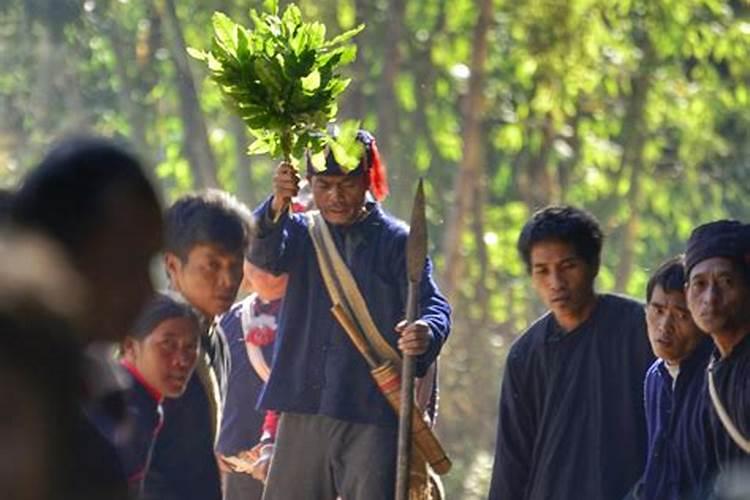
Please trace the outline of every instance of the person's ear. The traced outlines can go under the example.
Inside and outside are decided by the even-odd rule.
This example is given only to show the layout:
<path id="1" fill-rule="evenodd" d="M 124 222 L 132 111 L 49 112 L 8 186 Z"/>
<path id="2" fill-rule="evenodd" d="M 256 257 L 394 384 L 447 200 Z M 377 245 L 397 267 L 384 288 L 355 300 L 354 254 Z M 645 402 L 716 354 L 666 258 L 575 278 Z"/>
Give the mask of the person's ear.
<path id="1" fill-rule="evenodd" d="M 182 266 L 182 262 L 179 256 L 171 252 L 165 252 L 164 257 L 164 262 L 165 268 L 170 280 L 173 280 L 180 270 Z"/>
<path id="2" fill-rule="evenodd" d="M 132 337 L 128 336 L 122 341 L 121 345 L 121 349 L 122 357 L 126 360 L 134 363 L 138 355 L 138 340 Z"/>

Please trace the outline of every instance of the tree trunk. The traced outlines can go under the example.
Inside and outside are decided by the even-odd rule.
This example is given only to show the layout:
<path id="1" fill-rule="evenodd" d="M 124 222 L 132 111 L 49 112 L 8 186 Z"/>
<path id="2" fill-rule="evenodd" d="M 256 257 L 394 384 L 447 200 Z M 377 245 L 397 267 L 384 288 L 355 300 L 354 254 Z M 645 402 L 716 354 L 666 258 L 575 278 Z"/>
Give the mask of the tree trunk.
<path id="1" fill-rule="evenodd" d="M 454 179 L 455 200 L 448 216 L 448 223 L 443 244 L 443 254 L 445 258 L 445 267 L 441 285 L 449 300 L 456 300 L 459 278 L 462 274 L 463 268 L 462 239 L 465 227 L 471 217 L 472 201 L 483 173 L 482 134 L 482 126 L 484 99 L 485 64 L 488 50 L 488 34 L 492 17 L 492 0 L 477 0 L 479 13 L 473 35 L 471 70 L 469 88 L 463 120 L 463 134 L 464 138 L 462 162 Z"/>
<path id="2" fill-rule="evenodd" d="M 157 6 L 165 26 L 170 31 L 168 39 L 170 55 L 174 65 L 175 73 L 175 79 L 180 99 L 180 110 L 183 128 L 183 147 L 197 185 L 201 187 L 218 187 L 217 164 L 209 141 L 206 123 L 200 106 L 200 102 L 193 77 L 190 68 L 186 50 L 186 45 L 179 20 L 176 12 L 174 0 L 163 0 L 162 4 Z"/>
<path id="3" fill-rule="evenodd" d="M 41 32 L 36 49 L 36 61 L 35 80 L 32 87 L 30 111 L 34 122 L 44 133 L 52 133 L 53 126 L 51 122 L 52 114 L 50 110 L 55 97 L 55 80 L 61 59 L 57 57 L 57 52 L 52 40 L 52 35 L 49 28 L 45 25 L 41 25 Z"/>
<path id="4" fill-rule="evenodd" d="M 489 266 L 489 258 L 486 244 L 484 238 L 485 232 L 485 223 L 484 210 L 486 203 L 487 191 L 485 179 L 481 179 L 475 185 L 476 190 L 474 194 L 473 213 L 473 228 L 476 251 L 476 257 L 478 261 L 479 271 L 476 287 L 476 294 L 473 301 L 481 312 L 481 316 L 478 320 L 478 329 L 482 328 L 489 322 L 489 291 L 487 285 L 487 280 L 490 271 Z"/>
<path id="5" fill-rule="evenodd" d="M 549 159 L 554 144 L 555 130 L 551 114 L 547 113 L 541 120 L 541 124 L 535 124 L 531 127 L 527 127 L 527 134 L 531 133 L 530 128 L 539 128 L 538 132 L 541 136 L 539 149 L 535 151 L 527 147 L 519 155 L 518 166 L 518 173 L 519 191 L 522 198 L 531 211 L 537 210 L 559 199 L 559 190 L 555 178 L 550 174 Z"/>
<path id="6" fill-rule="evenodd" d="M 370 31 L 367 29 L 355 38 L 354 42 L 357 46 L 357 57 L 351 66 L 351 74 L 353 82 L 343 96 L 340 110 L 341 115 L 351 119 L 361 120 L 365 118 L 367 111 L 367 100 L 363 90 L 363 86 L 361 82 L 365 82 L 369 77 L 368 65 L 365 60 L 366 56 L 365 49 L 373 45 L 368 43 Z M 355 26 L 363 23 L 367 24 L 371 17 L 369 14 L 372 7 L 369 0 L 355 0 L 356 19 Z"/>
<path id="7" fill-rule="evenodd" d="M 149 149 L 146 137 L 146 122 L 142 102 L 135 97 L 140 95 L 136 90 L 136 85 L 127 70 L 131 65 L 131 59 L 126 52 L 126 38 L 123 34 L 118 22 L 108 23 L 106 30 L 116 59 L 116 73 L 120 83 L 117 94 L 119 111 L 128 117 L 130 139 L 139 154 L 145 158 L 149 155 Z"/>
<path id="8" fill-rule="evenodd" d="M 644 171 L 643 156 L 646 135 L 644 117 L 648 94 L 651 85 L 650 76 L 652 67 L 654 63 L 654 53 L 647 33 L 636 34 L 637 43 L 643 52 L 644 57 L 638 72 L 631 80 L 631 86 L 632 90 L 623 124 L 620 143 L 623 149 L 620 167 L 621 172 L 629 171 L 629 189 L 627 197 L 629 214 L 629 218 L 622 230 L 622 238 L 619 248 L 620 257 L 615 274 L 615 292 L 625 292 L 629 282 L 635 257 L 635 243 L 638 234 L 639 216 L 641 199 L 640 178 Z"/>
<path id="9" fill-rule="evenodd" d="M 384 66 L 378 82 L 377 91 L 377 120 L 378 126 L 376 135 L 381 153 L 388 163 L 388 159 L 401 157 L 395 149 L 399 143 L 395 139 L 399 132 L 399 106 L 395 93 L 395 81 L 398 75 L 401 62 L 401 55 L 400 45 L 404 30 L 403 23 L 406 0 L 390 0 L 388 9 L 390 13 L 384 31 L 384 51 L 383 56 Z M 414 183 L 410 173 L 411 165 L 403 164 L 390 169 L 389 173 L 391 178 L 392 202 L 404 204 L 393 208 L 397 214 L 408 214 L 408 202 Z"/>

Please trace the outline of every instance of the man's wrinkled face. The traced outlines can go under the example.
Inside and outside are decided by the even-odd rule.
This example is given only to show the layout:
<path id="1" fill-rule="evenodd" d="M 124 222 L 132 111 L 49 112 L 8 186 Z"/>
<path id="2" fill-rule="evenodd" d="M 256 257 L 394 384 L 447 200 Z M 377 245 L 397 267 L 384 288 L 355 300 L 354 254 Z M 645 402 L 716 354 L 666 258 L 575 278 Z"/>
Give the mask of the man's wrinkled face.
<path id="1" fill-rule="evenodd" d="M 532 284 L 541 299 L 558 320 L 566 318 L 576 318 L 589 308 L 595 299 L 593 284 L 596 272 L 585 260 L 578 255 L 573 245 L 559 240 L 546 240 L 533 244 L 530 254 Z"/>
<path id="2" fill-rule="evenodd" d="M 198 326 L 193 318 L 177 317 L 164 320 L 144 339 L 126 338 L 124 345 L 124 357 L 133 364 L 148 383 L 166 397 L 175 398 L 183 394 L 190 376 L 196 364 L 199 348 L 199 337 Z"/>
<path id="3" fill-rule="evenodd" d="M 223 313 L 229 309 L 235 300 L 239 286 L 242 280 L 244 258 L 241 252 L 231 253 L 216 244 L 203 243 L 193 246 L 184 260 L 175 254 L 167 252 L 165 256 L 166 266 L 173 288 L 180 293 L 190 304 L 207 317 L 212 317 Z"/>
<path id="4" fill-rule="evenodd" d="M 745 280 L 739 265 L 729 259 L 721 257 L 715 257 L 701 261 L 692 268 L 687 285 L 687 298 L 689 310 L 698 326 L 703 330 L 711 334 L 721 335 L 723 332 L 734 331 L 747 325 L 750 314 L 750 289 Z"/>
<path id="5" fill-rule="evenodd" d="M 704 335 L 695 323 L 688 309 L 684 291 L 665 291 L 661 285 L 656 285 L 653 290 L 651 298 L 646 307 L 646 316 L 649 338 L 653 352 L 658 357 L 672 364 L 678 364 L 691 354 Z"/>
<path id="6" fill-rule="evenodd" d="M 368 188 L 368 179 L 365 174 L 355 176 L 339 175 L 313 175 L 310 179 L 313 199 L 323 218 L 330 223 L 338 225 L 349 225 L 353 223 L 361 216 L 365 202 L 365 195 Z"/>

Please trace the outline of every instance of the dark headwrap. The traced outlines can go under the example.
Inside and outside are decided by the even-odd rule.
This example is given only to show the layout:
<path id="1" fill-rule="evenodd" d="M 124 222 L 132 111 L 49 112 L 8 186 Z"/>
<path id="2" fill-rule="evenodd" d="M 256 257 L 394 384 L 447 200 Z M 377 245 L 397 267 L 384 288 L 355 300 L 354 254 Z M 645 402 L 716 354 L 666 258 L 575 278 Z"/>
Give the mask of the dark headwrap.
<path id="1" fill-rule="evenodd" d="M 364 145 L 364 154 L 356 168 L 347 171 L 341 167 L 330 150 L 326 151 L 326 162 L 324 170 L 316 170 L 308 156 L 307 163 L 307 172 L 308 176 L 319 175 L 347 175 L 356 176 L 366 172 L 369 176 L 369 187 L 370 191 L 376 200 L 382 201 L 389 193 L 386 168 L 381 159 L 374 136 L 366 130 L 359 130 L 357 134 L 356 139 Z"/>
<path id="2" fill-rule="evenodd" d="M 750 225 L 743 224 L 736 220 L 719 220 L 704 224 L 694 229 L 687 243 L 684 260 L 686 277 L 690 277 L 690 272 L 695 265 L 706 259 L 717 257 L 727 258 L 739 262 L 746 270 L 750 265 Z"/>

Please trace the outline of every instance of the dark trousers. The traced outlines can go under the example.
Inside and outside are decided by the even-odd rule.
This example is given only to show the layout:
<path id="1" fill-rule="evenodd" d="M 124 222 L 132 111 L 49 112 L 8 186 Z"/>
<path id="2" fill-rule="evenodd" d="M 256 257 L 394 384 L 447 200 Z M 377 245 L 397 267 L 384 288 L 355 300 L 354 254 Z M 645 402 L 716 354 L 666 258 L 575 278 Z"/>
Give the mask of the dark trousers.
<path id="1" fill-rule="evenodd" d="M 351 423 L 319 415 L 284 414 L 280 420 L 276 443 L 263 500 L 334 500 L 339 496 L 347 500 L 388 500 L 394 497 L 397 440 L 397 429 L 386 428 L 373 425 Z"/>
<path id="2" fill-rule="evenodd" d="M 263 493 L 263 483 L 257 480 L 248 474 L 233 472 L 224 474 L 222 478 L 223 488 L 223 500 L 261 500 Z"/>

